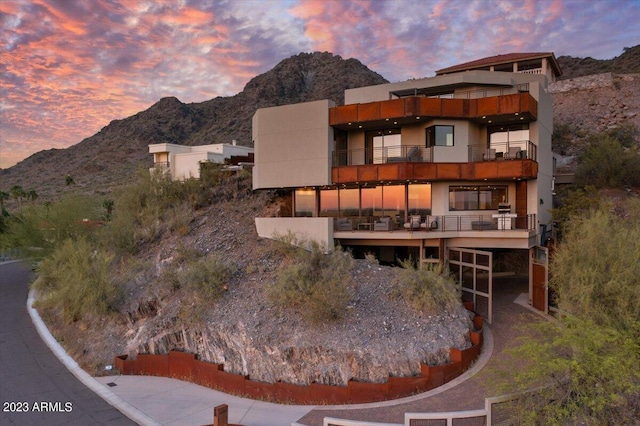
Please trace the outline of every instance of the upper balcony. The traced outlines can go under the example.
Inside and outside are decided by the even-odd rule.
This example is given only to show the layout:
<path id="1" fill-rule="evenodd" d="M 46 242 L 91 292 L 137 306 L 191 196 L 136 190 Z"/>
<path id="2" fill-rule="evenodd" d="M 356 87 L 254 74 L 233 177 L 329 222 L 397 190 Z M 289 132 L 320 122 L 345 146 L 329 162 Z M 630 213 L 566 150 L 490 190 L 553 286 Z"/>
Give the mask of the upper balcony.
<path id="1" fill-rule="evenodd" d="M 360 149 L 337 151 L 333 153 L 332 184 L 347 184 L 365 182 L 396 181 L 495 180 L 515 179 L 520 180 L 536 179 L 538 174 L 537 147 L 530 141 L 513 141 L 509 142 L 492 143 L 488 149 L 486 145 L 469 145 L 467 162 L 433 162 L 433 148 L 426 148 L 422 146 L 395 146 L 369 150 Z"/>
<path id="2" fill-rule="evenodd" d="M 329 123 L 332 127 L 345 130 L 363 129 L 363 130 L 406 125 L 429 121 L 435 118 L 459 118 L 472 120 L 479 123 L 492 124 L 523 122 L 529 122 L 537 120 L 537 102 L 528 92 L 528 85 L 523 85 L 513 88 L 489 89 L 457 93 L 451 97 L 444 98 L 440 97 L 410 96 L 400 98 L 361 104 L 353 104 L 329 108 Z"/>

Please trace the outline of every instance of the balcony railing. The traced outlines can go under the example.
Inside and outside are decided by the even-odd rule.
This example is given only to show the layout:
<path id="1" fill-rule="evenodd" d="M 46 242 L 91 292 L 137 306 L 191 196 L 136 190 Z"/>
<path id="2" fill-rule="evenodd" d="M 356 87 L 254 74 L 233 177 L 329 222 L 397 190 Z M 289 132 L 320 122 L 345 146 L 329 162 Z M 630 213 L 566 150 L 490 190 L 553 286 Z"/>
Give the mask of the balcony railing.
<path id="1" fill-rule="evenodd" d="M 519 69 L 518 73 L 529 74 L 542 74 L 544 73 L 542 68 L 534 68 L 536 69 L 520 70 Z"/>
<path id="2" fill-rule="evenodd" d="M 469 162 L 508 160 L 519 159 L 529 159 L 537 162 L 537 146 L 530 141 L 526 140 L 520 141 L 498 142 L 491 142 L 488 148 L 486 144 L 469 146 Z"/>
<path id="3" fill-rule="evenodd" d="M 371 164 L 381 164 L 399 162 L 433 162 L 433 156 L 432 149 L 417 145 L 403 145 L 370 149 L 338 150 L 334 151 L 333 160 L 333 167 L 349 166 Z"/>
<path id="4" fill-rule="evenodd" d="M 445 99 L 477 99 L 489 97 L 510 95 L 525 92 L 529 92 L 529 83 L 522 83 L 524 84 L 519 84 L 512 87 L 494 88 L 480 89 L 465 91 L 458 91 L 454 93 L 439 95 L 429 95 L 426 97 Z M 416 93 L 411 96 L 419 96 L 416 88 Z"/>
<path id="5" fill-rule="evenodd" d="M 170 169 L 170 164 L 167 160 L 167 162 L 158 162 L 154 163 L 154 168 L 157 170 L 162 171 L 166 171 Z"/>
<path id="6" fill-rule="evenodd" d="M 433 149 L 415 145 L 402 145 L 389 147 L 369 149 L 338 150 L 333 152 L 333 167 L 356 166 L 371 164 L 382 164 L 402 162 L 433 162 Z M 488 148 L 486 144 L 472 145 L 468 146 L 468 162 L 497 161 L 502 160 L 529 159 L 537 162 L 537 146 L 527 139 L 522 141 L 492 142 Z"/>
<path id="7" fill-rule="evenodd" d="M 334 230 L 337 232 L 341 231 L 392 232 L 452 232 L 475 231 L 499 231 L 503 232 L 514 231 L 536 231 L 536 218 L 535 214 L 503 216 L 493 213 L 458 215 L 429 215 L 421 217 L 421 227 L 405 228 L 405 221 L 400 218 L 390 218 L 391 229 L 384 227 L 376 227 L 375 225 L 381 217 L 350 217 L 334 218 Z"/>

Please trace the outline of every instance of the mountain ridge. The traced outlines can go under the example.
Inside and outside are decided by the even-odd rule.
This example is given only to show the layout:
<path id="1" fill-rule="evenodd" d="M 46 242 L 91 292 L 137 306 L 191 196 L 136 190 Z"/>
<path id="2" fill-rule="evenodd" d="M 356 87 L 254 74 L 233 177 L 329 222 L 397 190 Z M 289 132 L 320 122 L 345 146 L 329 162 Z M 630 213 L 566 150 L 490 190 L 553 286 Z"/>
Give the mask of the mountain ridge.
<path id="1" fill-rule="evenodd" d="M 27 189 L 35 189 L 45 200 L 69 191 L 80 191 L 107 194 L 113 187 L 131 180 L 137 169 L 150 167 L 152 163 L 148 150 L 148 144 L 166 142 L 192 146 L 213 143 L 229 143 L 235 139 L 239 145 L 251 146 L 251 118 L 258 108 L 324 99 L 331 99 L 339 105 L 344 103 L 344 89 L 387 83 L 385 78 L 369 69 L 356 59 L 345 59 L 327 52 L 314 52 L 295 55 L 282 61 L 269 71 L 252 78 L 238 94 L 227 97 L 217 97 L 200 103 L 184 103 L 175 97 L 165 97 L 146 109 L 126 118 L 112 121 L 95 134 L 67 148 L 43 150 L 34 154 L 8 169 L 0 170 L 0 189 L 6 191 L 15 184 Z M 578 78 L 585 73 L 614 72 L 640 73 L 640 45 L 625 49 L 621 55 L 610 60 L 562 56 L 557 59 L 564 72 L 562 79 Z M 75 186 L 65 186 L 66 175 L 73 176 Z M 578 109 L 564 116 L 575 116 Z"/>

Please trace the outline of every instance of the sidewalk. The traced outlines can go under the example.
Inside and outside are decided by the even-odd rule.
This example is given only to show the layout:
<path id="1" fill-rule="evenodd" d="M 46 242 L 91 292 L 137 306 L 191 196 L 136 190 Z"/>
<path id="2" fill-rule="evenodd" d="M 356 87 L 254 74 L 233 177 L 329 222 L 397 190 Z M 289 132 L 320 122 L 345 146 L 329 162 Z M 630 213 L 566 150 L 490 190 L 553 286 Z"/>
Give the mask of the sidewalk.
<path id="1" fill-rule="evenodd" d="M 470 410 L 484 408 L 484 398 L 499 395 L 498 391 L 490 386 L 494 381 L 487 371 L 493 371 L 491 367 L 504 367 L 511 362 L 504 350 L 507 342 L 515 340 L 521 333 L 518 327 L 533 320 L 539 320 L 540 316 L 532 312 L 527 308 L 514 302 L 523 291 L 523 282 L 496 281 L 495 287 L 503 286 L 494 298 L 494 322 L 485 332 L 485 347 L 478 361 L 466 372 L 455 380 L 429 392 L 402 399 L 377 403 L 346 406 L 296 406 L 275 404 L 236 397 L 194 384 L 174 379 L 144 376 L 109 376 L 93 378 L 82 371 L 86 377 L 72 372 L 84 383 L 110 403 L 139 424 L 150 425 L 204 425 L 213 423 L 213 407 L 226 403 L 229 407 L 229 422 L 248 426 L 285 426 L 296 422 L 308 426 L 322 426 L 324 417 L 328 417 L 395 424 L 404 424 L 404 412 L 428 412 Z M 50 334 L 31 305 L 33 299 L 30 294 L 28 307 L 34 323 L 48 345 L 58 345 L 54 338 L 46 339 L 44 335 Z M 76 363 L 61 348 L 52 350 L 69 369 L 78 368 Z"/>
<path id="2" fill-rule="evenodd" d="M 229 407 L 229 422 L 249 426 L 279 426 L 290 425 L 312 410 L 314 406 L 294 406 L 274 404 L 261 401 L 257 401 L 233 396 L 191 383 L 169 378 L 145 376 L 113 376 L 95 378 L 101 383 L 106 386 L 116 395 L 145 414 L 167 426 L 202 425 L 213 423 L 213 407 L 226 403 Z"/>

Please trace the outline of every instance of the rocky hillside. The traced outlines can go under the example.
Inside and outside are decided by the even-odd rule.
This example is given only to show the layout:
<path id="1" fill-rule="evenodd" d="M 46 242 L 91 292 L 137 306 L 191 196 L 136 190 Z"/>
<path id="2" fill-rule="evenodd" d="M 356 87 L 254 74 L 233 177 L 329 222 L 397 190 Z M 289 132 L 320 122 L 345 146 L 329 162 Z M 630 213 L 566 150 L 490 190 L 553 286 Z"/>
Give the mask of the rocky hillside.
<path id="1" fill-rule="evenodd" d="M 561 56 L 557 58 L 559 64 L 563 72 L 561 79 L 570 79 L 585 76 L 604 73 L 625 74 L 636 73 L 640 73 L 640 45 L 623 49 L 623 53 L 619 56 L 609 60 L 599 60 L 589 57 L 583 58 L 579 58 L 568 56 Z"/>
<path id="2" fill-rule="evenodd" d="M 550 86 L 550 90 L 553 96 L 554 106 L 554 152 L 566 156 L 574 156 L 582 150 L 585 141 L 590 134 L 616 131 L 626 133 L 628 137 L 635 137 L 635 142 L 640 143 L 638 129 L 640 129 L 640 72 L 633 74 L 621 74 L 603 73 L 560 81 Z"/>
<path id="3" fill-rule="evenodd" d="M 229 97 L 218 97 L 202 103 L 185 104 L 173 97 L 162 99 L 148 109 L 126 119 L 113 121 L 96 134 L 66 149 L 52 149 L 39 152 L 10 168 L 2 171 L 0 186 L 6 192 L 12 185 L 20 185 L 26 189 L 35 189 L 42 199 L 49 199 L 60 193 L 72 189 L 90 192 L 107 192 L 115 185 L 130 181 L 138 167 L 148 168 L 152 161 L 148 151 L 148 144 L 165 142 L 188 145 L 199 145 L 215 143 L 229 143 L 234 139 L 241 145 L 251 145 L 251 119 L 257 108 L 323 99 L 330 99 L 339 104 L 343 103 L 344 89 L 386 83 L 385 79 L 354 59 L 343 59 L 339 56 L 328 53 L 310 53 L 303 53 L 284 60 L 271 70 L 252 79 L 239 94 Z M 71 175 L 77 185 L 69 189 L 65 184 L 66 175 Z"/>
<path id="4" fill-rule="evenodd" d="M 311 324 L 300 308 L 280 309 L 268 295 L 268 287 L 278 281 L 281 271 L 289 266 L 292 260 L 275 241 L 257 237 L 253 216 L 270 216 L 284 200 L 269 192 L 251 192 L 251 175 L 237 175 L 208 190 L 209 203 L 194 211 L 187 202 L 173 205 L 174 217 L 152 223 L 148 229 L 157 235 L 153 240 L 143 243 L 133 259 L 124 259 L 113 271 L 113 282 L 122 284 L 125 298 L 111 315 L 86 314 L 79 321 L 65 321 L 63 310 L 44 304 L 39 309 L 49 328 L 75 360 L 93 374 L 104 374 L 104 366 L 112 363 L 115 356 L 125 354 L 135 357 L 139 352 L 164 354 L 173 349 L 199 354 L 201 360 L 224 364 L 225 371 L 249 376 L 254 380 L 272 383 L 278 381 L 307 385 L 312 382 L 345 386 L 350 379 L 374 383 L 386 382 L 389 376 L 413 376 L 420 373 L 420 362 L 436 365 L 448 362 L 450 347 L 462 349 L 470 347 L 469 332 L 473 327 L 469 313 L 461 305 L 449 309 L 417 310 L 392 291 L 399 268 L 380 265 L 374 260 L 356 259 L 351 270 L 354 286 L 349 302 L 340 320 Z M 196 261 L 208 256 L 224 259 L 234 270 L 225 282 L 225 292 L 214 300 L 193 286 L 180 284 L 175 278 Z"/>

